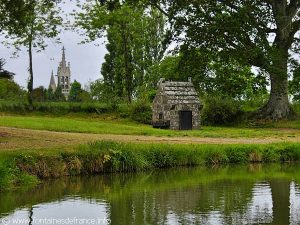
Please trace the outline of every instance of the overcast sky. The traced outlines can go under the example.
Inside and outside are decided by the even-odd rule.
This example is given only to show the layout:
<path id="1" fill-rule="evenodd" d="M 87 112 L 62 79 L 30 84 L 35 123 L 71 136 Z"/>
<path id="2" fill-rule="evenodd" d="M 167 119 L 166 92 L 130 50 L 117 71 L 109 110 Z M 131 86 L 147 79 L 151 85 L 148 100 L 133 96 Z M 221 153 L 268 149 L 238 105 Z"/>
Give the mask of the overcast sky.
<path id="1" fill-rule="evenodd" d="M 52 69 L 56 75 L 56 73 L 59 62 L 61 61 L 62 47 L 65 46 L 66 50 L 66 59 L 71 65 L 71 81 L 77 80 L 83 85 L 88 83 L 88 81 L 93 81 L 100 78 L 100 72 L 101 64 L 103 63 L 106 52 L 104 40 L 97 40 L 96 42 L 85 44 L 77 44 L 84 39 L 84 38 L 76 33 L 69 31 L 65 31 L 60 34 L 61 44 L 57 44 L 52 40 L 47 41 L 48 45 L 45 51 L 38 53 L 34 52 L 33 58 L 34 78 L 34 87 L 43 86 L 48 88 Z M 28 75 L 28 54 L 25 48 L 19 53 L 19 58 L 11 58 L 13 49 L 8 49 L 0 43 L 0 58 L 4 58 L 7 62 L 4 68 L 9 71 L 16 73 L 14 80 L 23 87 L 26 87 Z M 66 11 L 70 11 L 75 7 L 73 3 L 68 1 L 63 7 Z"/>

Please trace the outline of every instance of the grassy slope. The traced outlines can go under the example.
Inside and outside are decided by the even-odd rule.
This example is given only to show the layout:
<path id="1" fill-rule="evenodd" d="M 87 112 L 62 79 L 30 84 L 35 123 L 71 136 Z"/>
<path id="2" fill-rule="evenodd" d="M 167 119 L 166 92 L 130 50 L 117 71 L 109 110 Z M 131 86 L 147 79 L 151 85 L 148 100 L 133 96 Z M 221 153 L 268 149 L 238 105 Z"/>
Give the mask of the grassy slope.
<path id="1" fill-rule="evenodd" d="M 0 126 L 23 128 L 39 130 L 44 130 L 70 132 L 104 134 L 140 135 L 163 136 L 184 136 L 207 137 L 214 137 L 235 138 L 242 137 L 246 138 L 263 137 L 291 137 L 300 135 L 300 131 L 296 129 L 300 128 L 300 120 L 289 122 L 281 122 L 275 124 L 272 126 L 280 129 L 268 128 L 254 128 L 232 127 L 204 127 L 200 130 L 186 131 L 177 131 L 154 129 L 151 126 L 139 124 L 126 120 L 113 120 L 109 118 L 97 118 L 75 117 L 60 117 L 38 116 L 16 116 L 4 115 L 0 117 Z M 283 128 L 289 128 L 287 129 L 281 129 Z"/>

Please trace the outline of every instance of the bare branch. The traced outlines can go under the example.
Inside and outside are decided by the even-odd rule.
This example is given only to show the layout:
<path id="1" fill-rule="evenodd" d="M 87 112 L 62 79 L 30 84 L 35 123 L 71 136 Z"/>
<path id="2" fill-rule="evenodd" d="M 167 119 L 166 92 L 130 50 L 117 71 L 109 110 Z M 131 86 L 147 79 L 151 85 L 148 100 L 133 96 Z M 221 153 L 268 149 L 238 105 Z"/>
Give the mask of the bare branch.
<path id="1" fill-rule="evenodd" d="M 217 0 L 222 3 L 223 3 L 230 8 L 236 10 L 237 12 L 239 8 L 232 3 L 231 1 L 225 0 Z"/>
<path id="2" fill-rule="evenodd" d="M 296 15 L 299 9 L 300 5 L 300 0 L 291 0 L 289 5 L 287 7 L 286 11 L 286 15 L 292 18 Z"/>
<path id="3" fill-rule="evenodd" d="M 158 9 L 159 11 L 169 18 L 170 16 L 166 11 L 162 9 L 156 1 L 149 0 L 151 1 L 149 1 L 150 5 L 151 5 Z"/>

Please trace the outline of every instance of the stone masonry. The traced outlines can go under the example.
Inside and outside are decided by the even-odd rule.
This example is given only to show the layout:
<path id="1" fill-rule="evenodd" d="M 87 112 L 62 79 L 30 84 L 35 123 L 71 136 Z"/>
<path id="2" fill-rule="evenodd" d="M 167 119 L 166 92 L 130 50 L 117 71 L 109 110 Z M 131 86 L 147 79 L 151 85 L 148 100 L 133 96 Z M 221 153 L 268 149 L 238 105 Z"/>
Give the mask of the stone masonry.
<path id="1" fill-rule="evenodd" d="M 158 90 L 155 98 L 153 102 L 153 127 L 169 128 L 174 130 L 191 129 L 200 129 L 200 111 L 202 106 L 200 102 L 199 98 L 190 79 L 188 82 L 179 82 L 165 81 L 164 79 L 160 79 L 158 86 Z M 181 116 L 185 114 L 187 116 Z"/>

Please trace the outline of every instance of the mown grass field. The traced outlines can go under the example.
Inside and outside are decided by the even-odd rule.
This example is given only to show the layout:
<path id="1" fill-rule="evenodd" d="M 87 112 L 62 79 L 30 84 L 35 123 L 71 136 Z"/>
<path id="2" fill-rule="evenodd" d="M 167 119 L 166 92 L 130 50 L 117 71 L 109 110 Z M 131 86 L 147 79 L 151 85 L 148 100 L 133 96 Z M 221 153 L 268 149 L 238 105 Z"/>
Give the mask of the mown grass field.
<path id="1" fill-rule="evenodd" d="M 272 124 L 266 124 L 265 127 L 255 128 L 239 126 L 241 127 L 221 127 L 203 126 L 201 130 L 185 131 L 178 131 L 155 129 L 148 125 L 139 124 L 126 119 L 118 119 L 112 118 L 108 115 L 99 117 L 90 117 L 87 114 L 85 117 L 77 116 L 52 117 L 50 116 L 32 116 L 10 115 L 2 115 L 0 118 L 0 127 L 10 127 L 30 129 L 39 130 L 43 130 L 63 132 L 89 133 L 96 134 L 136 135 L 174 137 L 181 137 L 186 136 L 193 137 L 228 138 L 256 138 L 279 137 L 285 138 L 288 137 L 296 137 L 300 136 L 300 120 L 288 121 L 283 121 Z"/>

